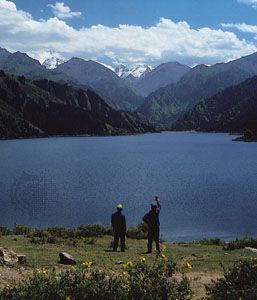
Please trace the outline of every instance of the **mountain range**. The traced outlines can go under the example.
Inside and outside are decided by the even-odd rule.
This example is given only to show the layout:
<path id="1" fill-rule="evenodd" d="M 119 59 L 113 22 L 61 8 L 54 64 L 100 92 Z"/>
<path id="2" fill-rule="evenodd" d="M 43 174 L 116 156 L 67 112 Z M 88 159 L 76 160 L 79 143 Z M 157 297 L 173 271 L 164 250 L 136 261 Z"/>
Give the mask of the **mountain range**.
<path id="1" fill-rule="evenodd" d="M 107 104 L 94 92 L 90 90 L 80 89 L 75 88 L 67 84 L 62 84 L 45 79 L 34 81 L 28 80 L 23 76 L 15 76 L 6 74 L 4 71 L 0 71 L 0 138 L 34 137 L 58 135 L 109 135 L 141 133 L 153 130 L 153 127 L 149 126 L 138 121 L 136 117 L 126 112 L 115 110 Z"/>
<path id="2" fill-rule="evenodd" d="M 142 105 L 138 108 L 137 112 L 142 115 L 153 123 L 168 128 L 182 115 L 189 109 L 201 101 L 214 95 L 218 92 L 230 86 L 238 84 L 246 79 L 257 75 L 257 53 L 226 63 L 220 63 L 212 66 L 200 65 L 197 66 L 188 71 L 177 83 L 172 83 L 154 92 L 148 96 Z"/>
<path id="3" fill-rule="evenodd" d="M 47 60 L 41 65 L 39 61 L 30 57 L 26 54 L 21 52 L 9 53 L 6 49 L 0 48 L 0 68 L 8 73 L 18 75 L 23 75 L 27 78 L 34 80 L 47 78 L 47 79 L 63 83 L 68 83 L 78 87 L 83 87 L 92 89 L 98 94 L 110 105 L 117 109 L 128 110 L 132 111 L 138 108 L 144 101 L 144 97 L 152 91 L 164 86 L 171 82 L 177 82 L 184 74 L 190 70 L 190 67 L 173 62 L 165 63 L 155 68 L 145 65 L 138 65 L 131 69 L 123 66 L 116 70 L 120 76 L 102 64 L 91 60 L 87 61 L 79 58 L 72 58 L 66 62 L 53 56 Z"/>
<path id="4" fill-rule="evenodd" d="M 27 78 L 32 79 L 47 79 L 63 83 L 68 83 L 78 87 L 83 87 L 90 88 L 100 95 L 103 99 L 115 108 L 127 110 L 133 110 L 139 106 L 143 101 L 143 97 L 136 92 L 129 86 L 111 70 L 96 62 L 92 61 L 87 61 L 77 58 L 73 58 L 68 61 L 58 65 L 55 69 L 48 69 L 44 66 L 40 64 L 40 62 L 28 56 L 27 54 L 19 52 L 11 53 L 0 47 L 0 68 L 10 74 L 19 75 L 23 75 Z"/>
<path id="5" fill-rule="evenodd" d="M 123 64 L 119 65 L 114 69 L 112 67 L 93 61 L 86 61 L 79 58 L 73 58 L 67 62 L 65 62 L 53 56 L 44 62 L 43 65 L 50 69 L 54 69 L 67 73 L 71 75 L 84 84 L 91 85 L 91 87 L 111 104 L 115 107 L 132 110 L 138 107 L 143 102 L 143 98 L 152 92 L 171 83 L 175 83 L 190 70 L 190 67 L 181 64 L 177 62 L 169 62 L 161 64 L 155 68 L 149 65 L 143 64 L 138 64 L 130 67 Z M 107 77 L 109 82 L 105 84 L 109 87 L 110 81 L 112 85 L 117 85 L 118 90 L 122 89 L 123 96 L 125 100 L 126 104 L 120 103 L 120 94 L 105 88 L 102 84 L 97 81 L 102 80 L 107 81 Z M 93 77 L 86 76 L 85 72 L 93 72 Z M 132 91 L 139 95 L 140 99 L 131 94 Z M 83 79 L 77 75 L 78 72 L 83 73 Z M 124 82 L 118 80 L 115 74 Z M 68 70 L 66 70 L 67 65 L 69 65 Z M 71 70 L 71 66 L 76 69 Z M 130 92 L 126 90 L 130 88 Z"/>
<path id="6" fill-rule="evenodd" d="M 18 116 L 26 130 L 35 130 L 39 134 L 53 134 L 32 119 L 33 113 L 31 113 L 29 118 L 20 111 L 13 111 L 15 104 L 7 107 L 4 95 L 9 95 L 9 104 L 13 96 L 18 101 L 16 95 L 16 84 L 8 86 L 6 82 L 11 82 L 12 77 L 16 83 L 25 80 L 26 94 L 21 88 L 22 101 L 26 98 L 34 98 L 30 95 L 43 95 L 40 100 L 36 97 L 33 105 L 37 107 L 34 115 L 39 115 L 38 103 L 45 102 L 45 107 L 41 108 L 48 118 L 55 113 L 46 109 L 47 97 L 51 98 L 51 108 L 62 105 L 60 110 L 75 121 L 75 116 L 89 114 L 88 120 L 93 124 L 95 119 L 96 134 L 113 134 L 129 132 L 141 132 L 154 129 L 148 125 L 148 122 L 160 129 L 169 129 L 182 130 L 187 129 L 215 131 L 238 131 L 248 129 L 257 131 L 256 124 L 252 121 L 252 115 L 255 110 L 254 103 L 255 99 L 251 93 L 255 88 L 257 69 L 257 53 L 252 54 L 226 63 L 219 63 L 211 66 L 199 65 L 192 68 L 177 62 L 170 62 L 164 63 L 154 68 L 141 64 L 131 67 L 121 65 L 114 70 L 107 66 L 91 60 L 87 61 L 80 58 L 72 58 L 67 61 L 60 60 L 53 56 L 42 64 L 38 61 L 21 52 L 10 53 L 6 49 L 0 48 L 0 67 L 7 78 L 2 88 L 1 109 L 4 117 L 3 109 L 6 108 L 7 114 L 14 122 L 9 124 L 13 129 Z M 84 128 L 81 122 L 74 132 L 92 135 L 93 127 L 86 122 Z M 81 106 L 79 100 L 84 91 L 84 101 L 92 103 L 87 107 Z M 100 111 L 90 111 L 89 106 L 94 108 L 93 101 L 95 100 Z M 62 134 L 71 134 L 71 129 L 64 129 Z M 66 91 L 67 95 L 62 94 L 55 94 L 60 90 Z M 251 89 L 247 99 L 247 88 Z M 236 99 L 236 92 L 241 98 Z M 23 107 L 27 108 L 26 100 Z M 13 74 L 19 77 L 11 76 L 7 74 Z M 70 102 L 75 97 L 76 101 Z M 106 108 L 102 111 L 99 107 Z M 49 120 L 50 124 L 55 120 Z M 107 127 L 112 129 L 108 131 Z"/>

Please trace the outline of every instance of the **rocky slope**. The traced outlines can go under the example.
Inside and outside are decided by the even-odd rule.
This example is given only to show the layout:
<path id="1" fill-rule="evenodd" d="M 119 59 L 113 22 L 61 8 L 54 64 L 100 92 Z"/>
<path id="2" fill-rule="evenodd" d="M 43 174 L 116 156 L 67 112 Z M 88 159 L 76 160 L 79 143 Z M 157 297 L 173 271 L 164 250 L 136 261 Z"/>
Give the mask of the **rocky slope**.
<path id="1" fill-rule="evenodd" d="M 235 86 L 230 87 L 221 92 L 218 93 L 212 97 L 201 102 L 191 109 L 178 119 L 173 128 L 177 130 L 191 130 L 210 131 L 233 132 L 248 132 L 250 137 L 250 132 L 257 132 L 257 75 Z"/>

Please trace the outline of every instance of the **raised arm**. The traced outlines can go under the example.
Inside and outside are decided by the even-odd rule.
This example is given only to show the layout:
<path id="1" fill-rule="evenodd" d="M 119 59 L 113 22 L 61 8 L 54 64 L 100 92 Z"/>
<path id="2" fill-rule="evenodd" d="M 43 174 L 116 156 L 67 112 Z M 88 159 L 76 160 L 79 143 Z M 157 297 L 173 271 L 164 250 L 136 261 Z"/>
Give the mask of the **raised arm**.
<path id="1" fill-rule="evenodd" d="M 160 198 L 156 196 L 155 198 L 157 206 L 157 212 L 159 213 L 161 209 L 161 207 Z"/>

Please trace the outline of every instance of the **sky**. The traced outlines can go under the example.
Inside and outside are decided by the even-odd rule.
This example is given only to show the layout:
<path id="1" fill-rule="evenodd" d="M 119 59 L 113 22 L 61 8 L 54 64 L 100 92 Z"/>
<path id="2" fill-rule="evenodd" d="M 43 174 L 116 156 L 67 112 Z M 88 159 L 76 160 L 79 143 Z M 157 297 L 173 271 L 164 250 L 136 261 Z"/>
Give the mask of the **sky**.
<path id="1" fill-rule="evenodd" d="M 92 59 L 113 66 L 120 64 L 125 64 L 130 66 L 144 63 L 155 66 L 168 61 L 177 61 L 191 66 L 202 63 L 209 65 L 220 62 L 226 62 L 257 51 L 257 0 L 98 0 L 65 0 L 61 1 L 43 0 L 0 0 L 0 46 L 12 52 L 17 51 L 25 52 L 41 62 L 52 56 L 67 59 L 76 56 L 87 60 Z"/>

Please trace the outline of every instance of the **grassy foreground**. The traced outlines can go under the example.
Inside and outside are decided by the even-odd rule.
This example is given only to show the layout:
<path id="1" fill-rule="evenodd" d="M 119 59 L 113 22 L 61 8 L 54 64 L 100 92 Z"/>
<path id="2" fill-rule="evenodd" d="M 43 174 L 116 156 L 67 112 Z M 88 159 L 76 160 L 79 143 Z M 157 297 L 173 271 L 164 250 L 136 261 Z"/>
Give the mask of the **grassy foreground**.
<path id="1" fill-rule="evenodd" d="M 100 268 L 122 269 L 121 265 L 115 263 L 119 261 L 136 261 L 141 257 L 146 250 L 147 240 L 126 239 L 126 246 L 127 248 L 125 253 L 117 252 L 111 252 L 111 246 L 112 236 L 106 236 L 89 239 L 80 239 L 74 247 L 72 240 L 61 244 L 32 244 L 28 237 L 20 236 L 2 236 L 0 239 L 0 245 L 8 248 L 18 253 L 26 254 L 27 260 L 27 267 L 35 268 L 61 267 L 58 263 L 58 253 L 64 251 L 72 254 L 78 263 L 82 263 L 86 261 L 91 261 Z M 255 254 L 243 249 L 231 251 L 224 251 L 221 246 L 193 244 L 174 244 L 164 243 L 166 248 L 165 252 L 167 257 L 174 260 L 181 271 L 192 272 L 222 272 L 221 262 L 225 267 L 230 266 L 236 261 L 247 258 L 257 257 Z M 154 260 L 156 253 L 149 255 L 145 255 L 148 261 Z M 192 269 L 183 268 L 188 262 L 192 265 Z"/>
<path id="2" fill-rule="evenodd" d="M 71 239 L 52 244 L 32 244 L 30 238 L 22 235 L 7 235 L 0 237 L 0 246 L 10 249 L 20 254 L 25 254 L 27 258 L 26 266 L 9 268 L 5 266 L 1 267 L 0 273 L 4 272 L 6 275 L 4 278 L 0 276 L 0 283 L 2 286 L 25 277 L 30 274 L 34 269 L 41 268 L 49 269 L 54 267 L 59 271 L 73 267 L 65 266 L 61 266 L 58 262 L 59 258 L 58 256 L 59 252 L 64 251 L 70 253 L 76 260 L 78 265 L 82 265 L 85 261 L 93 263 L 93 268 L 105 270 L 111 270 L 115 272 L 121 272 L 125 269 L 121 262 L 127 263 L 128 261 L 137 262 L 144 256 L 148 265 L 154 262 L 156 254 L 144 255 L 146 248 L 146 240 L 127 239 L 127 248 L 125 253 L 119 252 L 115 253 L 111 251 L 111 247 L 112 236 L 106 236 L 95 238 L 81 238 L 76 240 L 76 243 Z M 223 271 L 221 264 L 227 267 L 231 266 L 237 261 L 247 258 L 252 258 L 257 257 L 257 255 L 244 249 L 229 251 L 222 250 L 222 246 L 194 244 L 174 244 L 164 243 L 165 253 L 166 257 L 176 263 L 178 268 L 177 277 L 183 276 L 181 274 L 186 273 L 191 282 L 191 286 L 197 298 L 204 296 L 204 285 L 214 279 L 222 277 Z M 12 276 L 15 272 L 17 276 Z M 8 278 L 8 272 L 11 274 Z"/>

